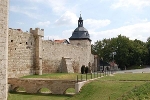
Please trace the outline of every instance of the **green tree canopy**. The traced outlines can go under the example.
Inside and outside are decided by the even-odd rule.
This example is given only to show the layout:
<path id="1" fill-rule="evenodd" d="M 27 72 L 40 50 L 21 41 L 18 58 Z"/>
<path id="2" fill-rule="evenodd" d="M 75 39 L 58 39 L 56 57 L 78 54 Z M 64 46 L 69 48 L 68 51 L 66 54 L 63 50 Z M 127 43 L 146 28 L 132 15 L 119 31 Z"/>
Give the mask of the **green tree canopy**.
<path id="1" fill-rule="evenodd" d="M 97 55 L 101 58 L 103 58 L 103 60 L 109 62 L 113 60 L 112 52 L 116 52 L 116 55 L 114 55 L 114 59 L 117 64 L 118 64 L 120 68 L 124 68 L 125 66 L 128 67 L 134 65 L 148 64 L 147 63 L 149 60 L 150 62 L 150 58 L 148 61 L 148 56 L 147 56 L 150 52 L 150 41 L 146 43 L 136 39 L 134 40 L 130 40 L 128 37 L 124 36 L 118 35 L 118 37 L 109 39 L 104 39 L 100 41 L 100 40 L 96 42 L 92 45 L 92 53 Z M 149 46 L 149 50 L 148 48 Z"/>

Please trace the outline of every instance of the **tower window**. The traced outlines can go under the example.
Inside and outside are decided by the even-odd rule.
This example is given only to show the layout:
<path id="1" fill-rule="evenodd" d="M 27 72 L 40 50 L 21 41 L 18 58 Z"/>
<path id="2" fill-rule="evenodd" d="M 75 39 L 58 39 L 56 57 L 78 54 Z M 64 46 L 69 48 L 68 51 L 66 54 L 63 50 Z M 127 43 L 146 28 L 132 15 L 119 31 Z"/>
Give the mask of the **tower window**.
<path id="1" fill-rule="evenodd" d="M 13 42 L 13 40 L 10 41 Z"/>

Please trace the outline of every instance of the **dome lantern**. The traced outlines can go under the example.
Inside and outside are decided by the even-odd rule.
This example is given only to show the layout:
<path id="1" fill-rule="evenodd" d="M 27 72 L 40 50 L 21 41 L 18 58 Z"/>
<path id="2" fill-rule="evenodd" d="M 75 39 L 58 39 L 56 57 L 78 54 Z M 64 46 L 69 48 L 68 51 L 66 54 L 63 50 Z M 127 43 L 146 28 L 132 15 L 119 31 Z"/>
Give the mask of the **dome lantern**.
<path id="1" fill-rule="evenodd" d="M 81 13 L 78 21 L 78 27 L 73 31 L 72 36 L 68 39 L 71 40 L 87 40 L 91 41 L 90 36 L 87 30 L 87 28 L 86 30 L 83 26 L 83 21 L 81 15 Z"/>

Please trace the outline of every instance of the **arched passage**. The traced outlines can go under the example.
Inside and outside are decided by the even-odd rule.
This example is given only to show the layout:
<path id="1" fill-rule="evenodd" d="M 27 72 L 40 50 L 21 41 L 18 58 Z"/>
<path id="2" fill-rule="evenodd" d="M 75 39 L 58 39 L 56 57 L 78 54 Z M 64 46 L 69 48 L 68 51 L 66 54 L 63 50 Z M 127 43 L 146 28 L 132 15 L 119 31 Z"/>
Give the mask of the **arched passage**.
<path id="1" fill-rule="evenodd" d="M 26 91 L 24 87 L 15 87 L 13 90 L 16 92 L 26 92 Z"/>
<path id="2" fill-rule="evenodd" d="M 75 94 L 75 89 L 73 88 L 70 88 L 66 89 L 67 90 L 63 93 L 66 94 Z"/>
<path id="3" fill-rule="evenodd" d="M 40 88 L 38 91 L 38 93 L 47 93 L 45 94 L 49 93 L 47 94 L 52 93 L 50 89 L 46 88 Z"/>

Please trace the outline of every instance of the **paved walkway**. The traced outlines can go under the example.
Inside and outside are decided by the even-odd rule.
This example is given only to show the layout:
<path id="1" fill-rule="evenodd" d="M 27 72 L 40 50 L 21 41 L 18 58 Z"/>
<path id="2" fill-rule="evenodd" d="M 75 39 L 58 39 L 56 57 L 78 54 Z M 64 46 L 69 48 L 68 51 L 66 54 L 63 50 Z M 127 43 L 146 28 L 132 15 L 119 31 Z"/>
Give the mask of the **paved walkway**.
<path id="1" fill-rule="evenodd" d="M 146 68 L 140 69 L 128 70 L 116 71 L 116 73 L 150 73 L 150 67 L 148 67 Z"/>

